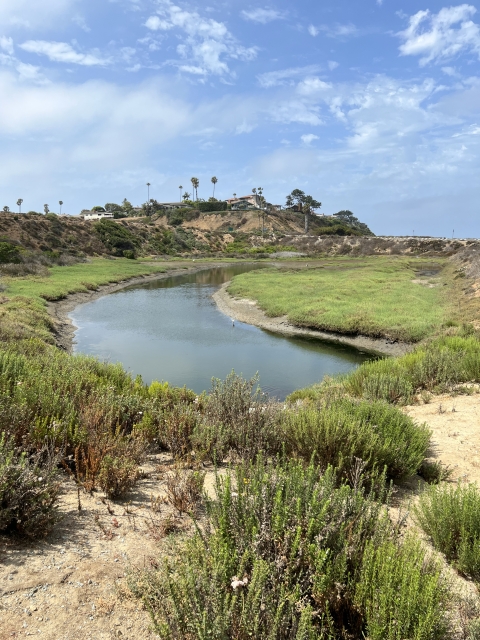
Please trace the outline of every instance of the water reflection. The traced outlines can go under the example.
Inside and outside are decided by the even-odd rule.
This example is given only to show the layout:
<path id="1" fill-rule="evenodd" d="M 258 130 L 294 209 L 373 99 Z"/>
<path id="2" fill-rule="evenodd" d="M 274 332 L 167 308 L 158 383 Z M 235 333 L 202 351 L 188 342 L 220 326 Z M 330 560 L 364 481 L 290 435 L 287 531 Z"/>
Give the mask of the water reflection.
<path id="1" fill-rule="evenodd" d="M 211 377 L 223 378 L 233 369 L 249 378 L 259 371 L 262 389 L 281 399 L 293 390 L 320 380 L 326 375 L 347 372 L 365 360 L 367 356 L 349 348 L 326 344 L 315 340 L 299 338 L 286 338 L 237 321 L 233 327 L 230 319 L 218 311 L 211 296 L 216 289 L 235 275 L 259 267 L 254 265 L 236 265 L 210 269 L 193 274 L 179 275 L 141 285 L 132 286 L 79 307 L 70 316 L 77 327 L 75 351 L 94 355 L 113 362 L 120 362 L 134 374 L 140 374 L 148 382 L 154 379 L 167 380 L 172 384 L 192 388 L 198 393 L 210 387 Z"/>

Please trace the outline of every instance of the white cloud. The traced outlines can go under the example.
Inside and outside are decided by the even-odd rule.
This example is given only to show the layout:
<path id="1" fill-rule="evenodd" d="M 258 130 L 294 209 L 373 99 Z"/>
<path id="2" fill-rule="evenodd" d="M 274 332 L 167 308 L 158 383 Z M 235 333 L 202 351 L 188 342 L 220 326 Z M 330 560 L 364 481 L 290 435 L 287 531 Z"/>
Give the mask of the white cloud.
<path id="1" fill-rule="evenodd" d="M 377 5 L 382 6 L 383 4 L 383 0 L 376 0 L 377 4 Z"/>
<path id="2" fill-rule="evenodd" d="M 8 38 L 5 36 L 0 36 L 0 48 L 8 54 L 13 56 L 14 50 L 13 40 L 12 38 Z"/>
<path id="3" fill-rule="evenodd" d="M 336 69 L 339 65 L 339 63 L 335 61 L 328 61 L 328 68 L 332 71 Z"/>
<path id="4" fill-rule="evenodd" d="M 35 28 L 41 26 L 51 27 L 57 19 L 62 17 L 72 11 L 79 0 L 50 0 L 42 2 L 38 0 L 1 0 L 0 5 L 0 22 L 4 27 L 9 26 L 18 27 Z"/>
<path id="5" fill-rule="evenodd" d="M 258 8 L 248 10 L 244 10 L 240 13 L 244 19 L 262 24 L 265 24 L 276 20 L 280 20 L 285 18 L 285 14 L 274 9 Z"/>
<path id="6" fill-rule="evenodd" d="M 462 52 L 475 52 L 480 58 L 480 30 L 478 25 L 471 20 L 476 11 L 474 6 L 466 4 L 456 6 L 442 9 L 436 14 L 432 14 L 429 10 L 422 10 L 410 17 L 408 28 L 397 35 L 405 41 L 399 48 L 401 55 L 421 56 L 420 61 L 420 66 L 424 66 L 431 62 L 436 62 L 454 57 Z"/>
<path id="7" fill-rule="evenodd" d="M 189 60 L 189 64 L 178 65 L 180 70 L 186 72 L 204 76 L 208 74 L 224 75 L 230 71 L 225 58 L 235 59 L 247 61 L 254 59 L 258 50 L 254 47 L 247 48 L 240 45 L 229 31 L 224 23 L 211 19 L 203 18 L 197 11 L 187 11 L 174 4 L 169 0 L 161 0 L 157 13 L 159 15 L 150 16 L 145 23 L 146 27 L 153 31 L 169 31 L 175 29 L 183 31 L 186 39 L 177 47 L 177 51 L 183 59 Z"/>
<path id="8" fill-rule="evenodd" d="M 73 22 L 80 28 L 87 33 L 88 33 L 92 30 L 91 29 L 87 24 L 85 18 L 80 14 L 76 14 L 72 19 Z"/>
<path id="9" fill-rule="evenodd" d="M 72 46 L 67 43 L 59 42 L 51 42 L 39 40 L 31 40 L 19 45 L 20 48 L 30 53 L 47 56 L 51 61 L 72 64 L 76 64 L 86 66 L 105 66 L 112 62 L 108 59 L 102 58 L 95 54 L 89 54 L 79 53 L 74 50 Z"/>
<path id="10" fill-rule="evenodd" d="M 340 24 L 338 23 L 334 25 L 322 25 L 318 27 L 318 30 L 325 32 L 328 37 L 337 38 L 343 38 L 351 36 L 355 36 L 359 35 L 359 31 L 357 27 L 352 23 L 344 24 Z"/>
<path id="11" fill-rule="evenodd" d="M 300 76 L 305 76 L 317 73 L 321 69 L 317 64 L 304 67 L 295 67 L 261 74 L 257 76 L 260 86 L 267 88 L 283 85 L 294 85 Z"/>
<path id="12" fill-rule="evenodd" d="M 304 144 L 308 146 L 315 140 L 319 140 L 319 136 L 316 135 L 311 133 L 309 134 L 305 134 L 301 136 L 301 139 Z"/>
<path id="13" fill-rule="evenodd" d="M 308 26 L 308 31 L 309 33 L 312 37 L 316 37 L 318 35 L 319 31 L 315 26 L 311 24 L 311 25 Z"/>

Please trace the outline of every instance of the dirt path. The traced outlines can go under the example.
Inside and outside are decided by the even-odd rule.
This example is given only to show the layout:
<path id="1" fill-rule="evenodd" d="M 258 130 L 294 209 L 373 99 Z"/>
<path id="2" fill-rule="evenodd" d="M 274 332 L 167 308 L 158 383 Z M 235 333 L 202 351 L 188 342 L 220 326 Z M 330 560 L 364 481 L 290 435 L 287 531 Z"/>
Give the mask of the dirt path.
<path id="1" fill-rule="evenodd" d="M 376 339 L 363 336 L 348 336 L 329 332 L 306 329 L 290 324 L 286 316 L 270 318 L 257 305 L 255 301 L 246 299 L 236 299 L 228 294 L 227 289 L 230 283 L 226 282 L 213 296 L 213 298 L 221 312 L 242 322 L 254 325 L 267 330 L 289 336 L 306 336 L 332 343 L 347 345 L 360 350 L 369 352 L 379 355 L 400 356 L 410 351 L 413 347 L 407 343 L 393 342 L 383 339 Z"/>

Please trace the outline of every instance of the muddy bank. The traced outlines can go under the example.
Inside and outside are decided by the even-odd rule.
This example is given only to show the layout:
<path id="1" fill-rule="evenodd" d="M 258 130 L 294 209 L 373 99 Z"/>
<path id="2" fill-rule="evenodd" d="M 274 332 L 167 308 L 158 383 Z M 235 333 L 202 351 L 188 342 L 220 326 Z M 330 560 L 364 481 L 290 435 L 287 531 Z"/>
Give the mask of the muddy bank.
<path id="1" fill-rule="evenodd" d="M 223 313 L 239 321 L 257 326 L 264 329 L 289 336 L 304 336 L 314 338 L 328 342 L 351 346 L 357 349 L 379 355 L 400 356 L 414 349 L 411 344 L 399 342 L 392 342 L 386 339 L 376 339 L 365 336 L 350 336 L 329 332 L 303 328 L 290 324 L 286 316 L 270 318 L 256 305 L 255 301 L 244 299 L 235 299 L 227 293 L 228 282 L 223 285 L 213 296 L 219 310 Z"/>
<path id="2" fill-rule="evenodd" d="M 155 273 L 123 280 L 118 282 L 100 286 L 96 290 L 83 292 L 73 293 L 66 298 L 58 301 L 48 302 L 47 307 L 48 311 L 54 322 L 54 327 L 53 332 L 57 346 L 70 353 L 72 352 L 74 335 L 76 329 L 68 315 L 71 312 L 79 305 L 89 302 L 132 285 L 143 284 L 151 281 L 164 279 L 176 275 L 187 275 L 218 266 L 218 264 L 203 264 L 200 266 L 184 268 L 180 266 L 170 267 L 166 267 L 166 271 L 162 273 Z"/>

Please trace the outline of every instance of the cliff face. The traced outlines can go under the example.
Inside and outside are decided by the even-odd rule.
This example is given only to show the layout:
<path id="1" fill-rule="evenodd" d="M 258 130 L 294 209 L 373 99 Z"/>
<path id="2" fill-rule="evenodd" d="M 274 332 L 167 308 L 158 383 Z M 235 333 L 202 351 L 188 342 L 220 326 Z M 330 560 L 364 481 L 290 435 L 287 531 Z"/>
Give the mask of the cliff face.
<path id="1" fill-rule="evenodd" d="M 286 235 L 281 240 L 282 244 L 287 244 L 293 246 L 299 251 L 311 254 L 348 255 L 356 256 L 369 255 L 406 255 L 443 256 L 447 257 L 455 255 L 474 256 L 477 251 L 480 257 L 480 240 L 474 239 L 456 239 L 421 237 L 357 237 L 353 236 L 343 237 L 336 236 Z"/>
<path id="2" fill-rule="evenodd" d="M 7 242 L 30 251 L 54 251 L 65 253 L 92 255 L 120 255 L 123 245 L 135 251 L 136 255 L 218 254 L 225 252 L 232 255 L 265 250 L 270 253 L 275 247 L 288 248 L 307 253 L 366 255 L 385 254 L 442 255 L 449 256 L 465 250 L 474 251 L 480 247 L 478 240 L 454 240 L 438 238 L 378 237 L 363 234 L 358 228 L 340 227 L 337 221 L 327 217 L 311 216 L 310 235 L 304 235 L 304 216 L 286 211 L 263 214 L 255 211 L 235 212 L 226 211 L 219 213 L 196 213 L 196 217 L 182 220 L 172 216 L 156 215 L 151 218 L 128 218 L 98 223 L 71 216 L 0 213 L 0 242 Z M 113 225 L 110 231 L 104 228 L 104 224 Z"/>

